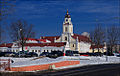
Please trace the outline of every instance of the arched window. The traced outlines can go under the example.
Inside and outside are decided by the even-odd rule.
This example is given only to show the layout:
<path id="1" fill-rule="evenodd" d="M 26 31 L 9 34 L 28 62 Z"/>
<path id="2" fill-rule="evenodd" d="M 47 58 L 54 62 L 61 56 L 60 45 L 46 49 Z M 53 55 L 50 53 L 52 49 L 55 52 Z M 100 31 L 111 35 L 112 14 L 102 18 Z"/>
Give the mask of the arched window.
<path id="1" fill-rule="evenodd" d="M 65 37 L 66 42 L 67 41 L 67 37 Z"/>
<path id="2" fill-rule="evenodd" d="M 65 32 L 67 32 L 67 27 L 65 27 Z"/>
<path id="3" fill-rule="evenodd" d="M 68 21 L 68 19 L 65 20 Z"/>
<path id="4" fill-rule="evenodd" d="M 74 48 L 74 43 L 73 46 Z"/>

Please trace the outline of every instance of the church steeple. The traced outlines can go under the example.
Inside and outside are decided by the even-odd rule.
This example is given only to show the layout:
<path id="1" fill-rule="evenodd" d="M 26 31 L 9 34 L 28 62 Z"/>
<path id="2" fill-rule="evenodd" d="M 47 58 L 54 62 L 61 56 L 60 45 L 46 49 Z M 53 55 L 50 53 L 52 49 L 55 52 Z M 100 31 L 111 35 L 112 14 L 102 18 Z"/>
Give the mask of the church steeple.
<path id="1" fill-rule="evenodd" d="M 67 10 L 67 14 L 66 12 L 65 18 L 70 18 L 70 16 L 68 12 L 68 8 Z"/>
<path id="2" fill-rule="evenodd" d="M 73 34 L 73 26 L 71 20 L 71 18 L 68 12 L 68 8 L 67 10 L 63 24 L 63 33 L 64 33 L 68 34 L 66 33 Z"/>
<path id="3" fill-rule="evenodd" d="M 68 8 L 67 10 L 67 15 L 68 13 Z"/>

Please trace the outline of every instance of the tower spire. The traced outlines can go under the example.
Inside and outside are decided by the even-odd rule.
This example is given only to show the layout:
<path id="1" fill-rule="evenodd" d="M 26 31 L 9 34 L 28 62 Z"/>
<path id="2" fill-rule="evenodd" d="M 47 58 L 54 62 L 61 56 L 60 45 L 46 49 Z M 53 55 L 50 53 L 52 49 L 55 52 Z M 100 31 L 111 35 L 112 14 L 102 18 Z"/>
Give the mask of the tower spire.
<path id="1" fill-rule="evenodd" d="M 65 18 L 70 18 L 70 16 L 68 12 L 68 8 L 67 10 L 67 15 L 66 13 Z"/>
<path id="2" fill-rule="evenodd" d="M 67 11 L 67 16 L 69 13 L 68 12 L 68 8 Z"/>

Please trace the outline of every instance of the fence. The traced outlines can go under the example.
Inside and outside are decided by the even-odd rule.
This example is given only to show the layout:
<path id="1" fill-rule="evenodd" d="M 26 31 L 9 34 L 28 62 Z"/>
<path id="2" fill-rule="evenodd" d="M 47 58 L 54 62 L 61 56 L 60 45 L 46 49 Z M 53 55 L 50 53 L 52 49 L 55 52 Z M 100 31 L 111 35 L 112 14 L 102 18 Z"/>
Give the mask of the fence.
<path id="1" fill-rule="evenodd" d="M 3 71 L 10 70 L 10 59 L 0 59 L 0 71 Z"/>

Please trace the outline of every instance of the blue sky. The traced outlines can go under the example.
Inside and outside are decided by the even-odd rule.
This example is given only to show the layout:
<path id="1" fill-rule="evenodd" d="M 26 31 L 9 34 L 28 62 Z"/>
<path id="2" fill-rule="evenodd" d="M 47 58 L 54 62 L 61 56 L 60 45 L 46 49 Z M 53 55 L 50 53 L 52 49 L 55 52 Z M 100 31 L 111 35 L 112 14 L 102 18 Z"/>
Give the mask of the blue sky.
<path id="1" fill-rule="evenodd" d="M 15 20 L 22 19 L 26 20 L 29 24 L 33 24 L 34 26 L 35 31 L 37 32 L 37 36 L 35 37 L 39 38 L 41 36 L 52 36 L 61 35 L 62 31 L 62 26 L 67 9 L 68 9 L 70 16 L 71 14 L 72 21 L 74 28 L 74 33 L 76 33 L 80 34 L 83 32 L 89 32 L 95 28 L 96 24 L 96 18 L 101 23 L 103 27 L 108 27 L 114 24 L 118 26 L 120 26 L 119 21 L 118 19 L 115 19 L 115 17 L 119 17 L 120 15 L 119 16 L 120 10 L 119 12 L 120 6 L 119 7 L 120 3 L 119 5 L 120 0 L 17 0 L 15 8 L 15 11 L 11 14 L 7 20 L 10 22 L 14 22 Z"/>

